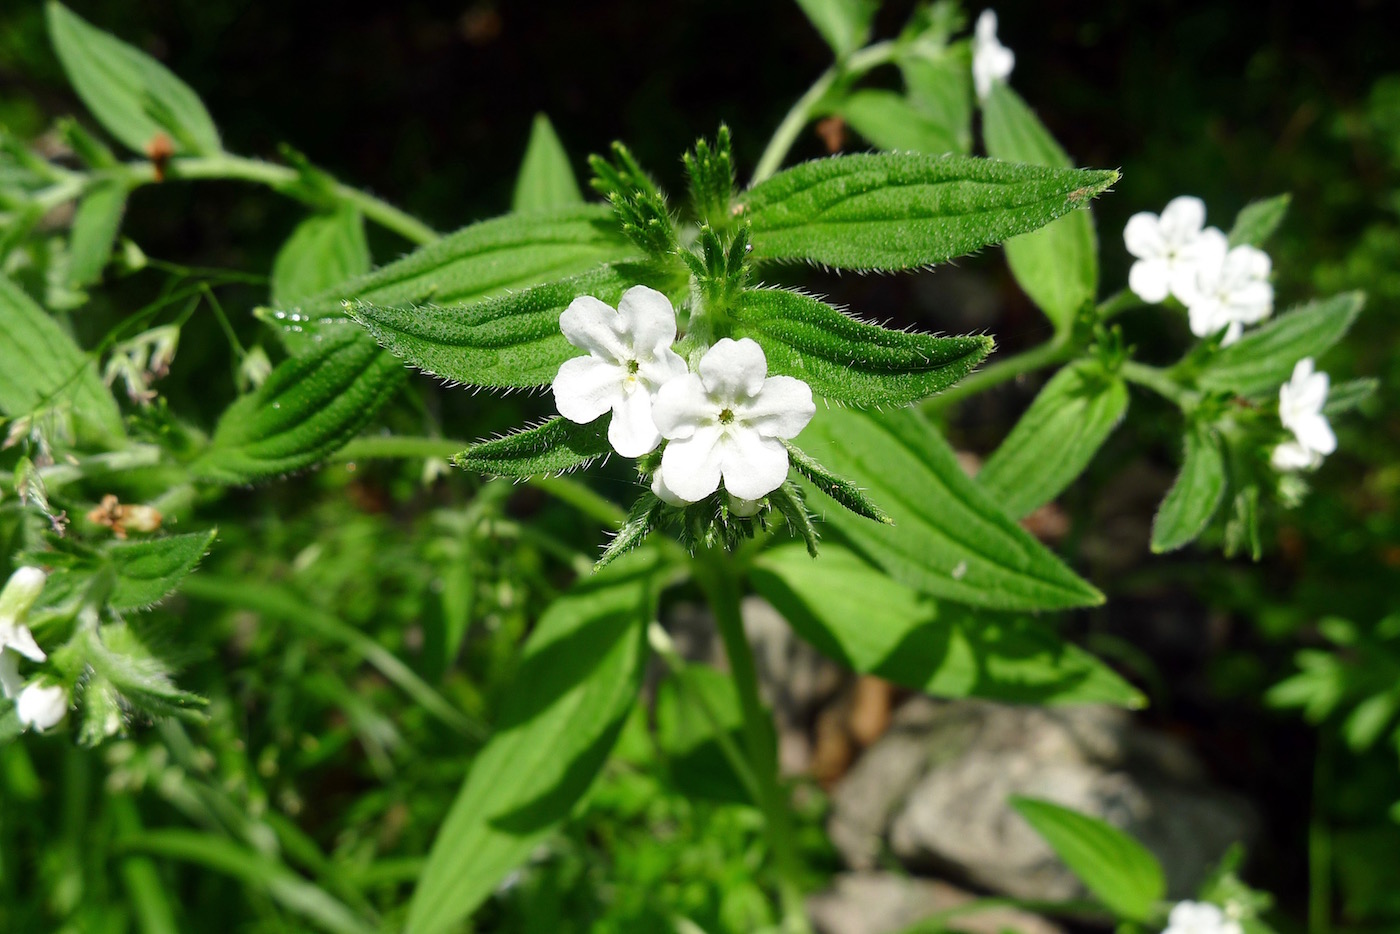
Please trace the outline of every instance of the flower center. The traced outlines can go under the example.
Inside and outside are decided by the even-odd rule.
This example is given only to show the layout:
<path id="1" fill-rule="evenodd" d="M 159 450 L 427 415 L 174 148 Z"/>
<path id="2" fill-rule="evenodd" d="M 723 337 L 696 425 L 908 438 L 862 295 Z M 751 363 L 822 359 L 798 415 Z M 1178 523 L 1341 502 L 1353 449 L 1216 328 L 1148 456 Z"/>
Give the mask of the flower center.
<path id="1" fill-rule="evenodd" d="M 734 420 L 735 416 L 732 409 L 727 407 L 722 409 L 719 415 L 719 422 L 723 425 L 730 425 Z"/>
<path id="2" fill-rule="evenodd" d="M 626 361 L 626 368 L 629 375 L 636 375 L 639 371 L 639 362 L 633 358 Z"/>

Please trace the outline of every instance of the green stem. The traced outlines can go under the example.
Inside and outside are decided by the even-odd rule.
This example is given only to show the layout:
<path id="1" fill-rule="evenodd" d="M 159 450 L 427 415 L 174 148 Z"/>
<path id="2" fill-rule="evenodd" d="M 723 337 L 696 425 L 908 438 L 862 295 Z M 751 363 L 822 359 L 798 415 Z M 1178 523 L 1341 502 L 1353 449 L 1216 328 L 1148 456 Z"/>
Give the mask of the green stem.
<path id="1" fill-rule="evenodd" d="M 1072 359 L 1076 351 L 1066 335 L 1061 335 L 1045 343 L 1007 358 L 995 362 L 975 372 L 940 394 L 929 399 L 923 405 L 924 411 L 930 414 L 940 412 L 954 404 L 1002 383 L 1037 370 Z"/>
<path id="2" fill-rule="evenodd" d="M 1118 372 L 1127 381 L 1151 390 L 1184 410 L 1192 408 L 1198 400 L 1197 394 L 1183 387 L 1164 370 L 1129 360 L 1124 362 Z"/>
<path id="3" fill-rule="evenodd" d="M 776 866 L 783 919 L 783 930 L 789 934 L 806 934 L 811 930 L 804 909 L 799 879 L 800 871 L 789 806 L 778 779 L 776 750 L 772 735 L 772 722 L 759 697 L 756 665 L 742 622 L 740 589 L 728 554 L 721 549 L 710 549 L 697 554 L 694 566 L 694 576 L 709 601 L 726 653 L 740 703 L 746 748 L 758 792 L 755 802 L 764 815 L 766 830 Z"/>

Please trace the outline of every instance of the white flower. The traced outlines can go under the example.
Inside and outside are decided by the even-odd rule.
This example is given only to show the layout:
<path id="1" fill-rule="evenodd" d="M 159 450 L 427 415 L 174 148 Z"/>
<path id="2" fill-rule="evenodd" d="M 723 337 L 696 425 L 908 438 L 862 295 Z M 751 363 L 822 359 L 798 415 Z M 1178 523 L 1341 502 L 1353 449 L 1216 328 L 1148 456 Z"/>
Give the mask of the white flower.
<path id="1" fill-rule="evenodd" d="M 7 697 L 14 697 L 21 683 L 18 673 L 18 655 L 22 655 L 34 661 L 41 662 L 47 658 L 34 639 L 28 627 L 20 622 L 41 593 L 46 579 L 45 571 L 36 567 L 21 567 L 12 574 L 0 594 L 0 691 Z"/>
<path id="2" fill-rule="evenodd" d="M 66 715 L 69 704 L 69 693 L 61 686 L 40 684 L 36 683 L 24 688 L 20 693 L 16 703 L 17 716 L 21 723 L 42 732 L 58 724 Z"/>
<path id="3" fill-rule="evenodd" d="M 654 449 L 661 441 L 652 413 L 654 395 L 665 382 L 688 372 L 684 360 L 670 348 L 676 337 L 676 315 L 666 296 L 645 286 L 634 286 L 624 293 L 616 310 L 593 296 L 581 296 L 573 300 L 561 316 L 560 329 L 570 344 L 588 351 L 590 355 L 571 359 L 562 364 L 551 386 L 559 413 L 569 420 L 586 425 L 610 410 L 614 413 L 608 431 L 609 442 L 619 454 L 636 458 Z"/>
<path id="4" fill-rule="evenodd" d="M 1224 233 L 1212 228 L 1203 232 L 1197 246 L 1194 268 L 1173 291 L 1187 305 L 1191 332 L 1199 337 L 1207 337 L 1225 329 L 1221 344 L 1228 345 L 1239 339 L 1244 326 L 1258 323 L 1272 314 L 1274 287 L 1267 281 L 1271 271 L 1271 261 L 1267 254 L 1253 246 L 1243 245 L 1230 249 Z"/>
<path id="5" fill-rule="evenodd" d="M 1014 53 L 1000 42 L 997 36 L 997 17 L 994 11 L 988 9 L 983 11 L 976 23 L 973 44 L 972 73 L 978 101 L 985 101 L 990 94 L 993 82 L 1004 82 L 1013 70 L 1015 58 Z"/>
<path id="6" fill-rule="evenodd" d="M 1326 417 L 1322 412 L 1329 389 L 1328 374 L 1314 371 L 1314 361 L 1310 357 L 1297 361 L 1289 382 L 1281 386 L 1279 393 L 1279 414 L 1282 424 L 1294 434 L 1294 440 L 1286 442 L 1275 448 L 1272 457 L 1273 466 L 1281 472 L 1317 467 L 1325 456 L 1335 452 L 1337 441 Z"/>
<path id="7" fill-rule="evenodd" d="M 757 500 L 778 488 L 788 475 L 788 452 L 780 440 L 794 437 L 804 429 L 816 412 L 811 391 L 806 382 L 787 376 L 766 377 L 767 365 L 761 346 L 749 339 L 733 340 L 725 337 L 712 346 L 698 363 L 698 374 L 689 374 L 666 383 L 658 394 L 653 412 L 657 426 L 669 442 L 663 454 L 664 487 L 679 499 L 693 503 L 716 491 L 722 479 L 727 492 L 740 499 Z"/>
<path id="8" fill-rule="evenodd" d="M 1124 242 L 1129 253 L 1137 258 L 1129 272 L 1129 289 L 1145 302 L 1154 304 L 1164 301 L 1170 293 L 1179 295 L 1178 290 L 1193 274 L 1203 232 L 1206 210 L 1203 200 L 1190 196 L 1180 196 L 1170 201 L 1159 216 L 1148 212 L 1139 212 L 1130 218 L 1124 230 Z"/>
<path id="9" fill-rule="evenodd" d="M 1214 904 L 1203 902 L 1182 901 L 1175 905 L 1169 914 L 1168 926 L 1162 934 L 1243 934 L 1242 927 L 1238 920 L 1228 917 L 1220 907 Z"/>

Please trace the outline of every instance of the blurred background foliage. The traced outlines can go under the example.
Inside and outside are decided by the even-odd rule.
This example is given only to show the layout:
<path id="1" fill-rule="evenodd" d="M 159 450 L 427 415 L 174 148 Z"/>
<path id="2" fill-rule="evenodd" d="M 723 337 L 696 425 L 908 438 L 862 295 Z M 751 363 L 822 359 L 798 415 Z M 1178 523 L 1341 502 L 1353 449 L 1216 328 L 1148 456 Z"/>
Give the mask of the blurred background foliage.
<path id="1" fill-rule="evenodd" d="M 1071 531 L 1062 546 L 1110 596 L 1108 607 L 1072 618 L 1073 633 L 1150 692 L 1154 707 L 1140 715 L 1187 737 L 1222 783 L 1251 797 L 1266 817 L 1247 875 L 1278 895 L 1280 930 L 1392 930 L 1400 921 L 1400 627 L 1394 614 L 1400 587 L 1400 354 L 1400 80 L 1386 4 L 1049 4 L 1007 0 L 998 4 L 1002 40 L 1018 53 L 1014 83 L 1080 165 L 1121 166 L 1124 180 L 1095 206 L 1106 284 L 1124 282 L 1128 261 L 1118 236 L 1128 216 L 1186 192 L 1203 197 L 1221 227 L 1249 200 L 1291 191 L 1293 208 L 1271 247 L 1280 306 L 1346 289 L 1365 289 L 1369 306 L 1346 341 L 1319 363 L 1338 380 L 1375 375 L 1382 387 L 1359 416 L 1340 423 L 1341 442 L 1300 509 L 1277 517 L 1261 564 L 1194 550 L 1162 559 L 1146 554 L 1151 509 L 1170 479 L 1180 433 L 1169 414 L 1132 418 L 1063 501 Z M 181 930 L 291 930 L 326 909 L 296 886 L 303 872 L 353 908 L 394 915 L 450 802 L 529 622 L 592 553 L 597 529 L 533 489 L 486 485 L 455 470 L 424 485 L 421 464 L 344 464 L 231 494 L 200 512 L 221 530 L 215 549 L 185 594 L 142 619 L 143 630 L 183 664 L 180 684 L 211 699 L 207 726 L 161 723 L 90 751 L 56 739 L 0 748 L 0 928 L 117 931 L 164 911 Z M 739 165 L 751 167 L 783 113 L 828 64 L 828 50 L 794 4 L 719 1 L 670 4 L 252 3 L 241 0 L 77 1 L 74 12 L 151 52 L 201 93 L 232 152 L 274 158 L 285 141 L 340 178 L 391 200 L 443 231 L 505 211 L 534 113 L 547 112 L 582 176 L 585 156 L 623 138 L 671 191 L 683 188 L 678 152 L 723 120 L 732 128 Z M 560 842 L 489 906 L 481 930 L 655 931 L 681 913 L 712 931 L 750 931 L 772 919 L 754 874 L 763 845 L 756 813 L 736 804 L 688 800 L 637 723 L 597 792 Z M 144 186 L 133 195 L 124 230 L 151 257 L 188 266 L 264 272 L 302 213 L 297 204 L 234 182 Z M 801 282 L 880 318 L 946 332 L 988 328 L 1007 353 L 1044 341 L 1049 329 L 992 252 L 918 277 L 848 277 L 802 272 Z M 0 8 L 0 124 L 41 148 L 56 115 L 83 115 L 48 44 L 40 3 L 18 0 Z M 543 413 L 547 398 L 473 396 L 416 380 L 384 418 L 404 433 L 479 438 Z M 162 391 L 181 416 L 208 426 L 237 391 L 224 331 L 203 311 L 192 317 Z M 71 321 L 85 347 L 160 294 L 179 270 L 150 268 L 103 287 Z M 950 435 L 972 452 L 990 451 L 1035 392 L 1035 378 L 990 391 L 951 415 Z M 1183 320 L 1137 313 L 1123 319 L 1128 340 L 1167 362 L 1189 341 Z M 245 345 L 270 342 L 248 311 L 267 300 L 265 283 L 220 283 L 217 296 Z M 384 648 L 474 717 L 449 723 L 416 700 Z M 820 833 L 820 794 L 805 813 L 814 888 L 835 861 Z M 913 4 L 891 1 L 877 18 L 877 36 L 897 31 Z M 398 257 L 408 245 L 371 226 L 375 262 Z M 258 613 L 228 608 L 249 581 L 260 581 Z M 821 155 L 827 143 L 808 132 L 793 157 Z M 633 482 L 617 468 L 603 480 L 621 492 Z M 1307 918 L 1309 895 L 1335 910 Z"/>

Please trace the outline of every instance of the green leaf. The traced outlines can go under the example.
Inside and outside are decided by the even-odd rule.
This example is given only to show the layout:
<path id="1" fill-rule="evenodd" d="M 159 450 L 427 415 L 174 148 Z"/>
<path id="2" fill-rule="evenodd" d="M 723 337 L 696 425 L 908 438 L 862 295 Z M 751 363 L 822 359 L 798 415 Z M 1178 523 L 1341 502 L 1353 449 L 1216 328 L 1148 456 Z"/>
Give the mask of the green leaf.
<path id="1" fill-rule="evenodd" d="M 598 571 L 641 546 L 664 516 L 665 504 L 649 490 L 641 494 L 629 510 L 625 520 L 614 535 L 595 564 L 594 570 Z"/>
<path id="2" fill-rule="evenodd" d="M 1228 236 L 1229 246 L 1247 245 L 1261 247 L 1273 235 L 1284 220 L 1291 202 L 1291 195 L 1286 193 L 1274 197 L 1250 202 L 1240 211 Z"/>
<path id="3" fill-rule="evenodd" d="M 1251 397 L 1272 396 L 1288 380 L 1297 361 L 1305 357 L 1319 357 L 1346 334 L 1362 309 L 1365 298 L 1362 292 L 1348 292 L 1309 303 L 1269 321 L 1237 342 L 1221 349 L 1198 377 L 1200 387 L 1207 390 L 1228 391 Z"/>
<path id="4" fill-rule="evenodd" d="M 894 271 L 928 266 L 1036 229 L 1069 212 L 1081 208 L 1119 178 L 1117 171 L 1087 171 L 1019 165 L 969 157 L 902 153 L 848 155 L 806 162 L 776 175 L 739 196 L 739 205 L 751 223 L 754 261 L 806 261 L 845 269 Z"/>
<path id="5" fill-rule="evenodd" d="M 909 688 L 944 697 L 978 697 L 1008 702 L 1053 704 L 1107 703 L 1130 707 L 1146 706 L 1143 696 L 1100 661 L 1029 620 L 982 614 L 975 616 L 957 608 L 941 607 L 924 595 L 893 580 L 847 550 L 827 543 L 814 561 L 800 545 L 791 544 L 763 552 L 749 573 L 754 586 L 812 646 L 857 672 L 874 674 Z"/>
<path id="6" fill-rule="evenodd" d="M 861 516 L 885 524 L 892 524 L 892 520 L 852 482 L 833 473 L 790 442 L 783 441 L 788 452 L 792 468 L 809 481 L 818 489 L 844 507 Z"/>
<path id="7" fill-rule="evenodd" d="M 514 683 L 503 698 L 495 733 L 477 756 L 431 850 L 409 908 L 406 934 L 432 934 L 457 927 L 569 813 L 589 788 L 608 755 L 638 695 L 645 654 L 645 626 L 655 612 L 660 562 L 655 552 L 642 549 L 581 582 L 545 612 L 526 643 Z"/>
<path id="8" fill-rule="evenodd" d="M 326 332 L 308 353 L 282 362 L 258 390 L 235 401 L 223 414 L 209 448 L 189 466 L 196 478 L 215 483 L 240 484 L 295 471 L 317 463 L 343 446 L 371 419 L 385 400 L 403 383 L 405 370 L 397 360 L 386 354 L 356 330 L 341 328 Z"/>
<path id="9" fill-rule="evenodd" d="M 70 241 L 69 284 L 74 287 L 81 287 L 99 280 L 112 252 L 126 204 L 127 189 L 116 181 L 96 184 L 81 200 L 74 217 Z"/>
<path id="10" fill-rule="evenodd" d="M 75 647 L 91 671 L 94 681 L 103 681 L 120 695 L 127 706 L 149 715 L 178 717 L 196 721 L 203 718 L 197 709 L 208 705 L 205 699 L 177 687 L 166 664 L 149 650 L 129 624 L 123 621 L 92 628 L 80 627 Z M 85 725 L 90 737 L 96 731 Z"/>
<path id="11" fill-rule="evenodd" d="M 904 405 L 943 390 L 968 374 L 993 349 L 994 341 L 988 336 L 947 337 L 887 329 L 856 320 L 810 296 L 781 289 L 756 289 L 743 291 L 731 313 L 737 337 L 750 336 L 763 346 L 770 372 L 794 376 L 807 382 L 816 394 L 834 401 L 858 405 Z"/>
<path id="12" fill-rule="evenodd" d="M 0 274 L 0 393 L 0 412 L 14 419 L 51 406 L 68 407 L 78 425 L 80 435 L 109 442 L 122 438 L 124 434 L 121 412 L 99 376 L 95 363 L 81 350 L 56 322 L 11 280 Z"/>
<path id="13" fill-rule="evenodd" d="M 1151 547 L 1155 553 L 1169 552 L 1185 546 L 1200 536 L 1216 513 L 1224 497 L 1227 486 L 1226 466 L 1220 438 L 1212 427 L 1200 424 L 1191 426 L 1184 437 L 1184 450 L 1182 466 L 1176 480 L 1163 501 L 1153 523 Z"/>
<path id="14" fill-rule="evenodd" d="M 869 37 L 873 18 L 878 6 L 876 0 L 797 0 L 797 3 L 831 48 L 839 61 L 863 46 Z"/>
<path id="15" fill-rule="evenodd" d="M 1036 231 L 1006 241 L 1005 247 L 1008 263 L 1019 285 L 1060 331 L 1069 327 L 1080 308 L 1096 299 L 1098 283 L 1097 243 L 1091 215 L 1086 211 L 1076 211 Z M 989 156 L 1009 161 L 1069 169 L 1073 163 L 1035 115 L 1009 86 L 996 82 L 983 107 L 983 134 Z"/>
<path id="16" fill-rule="evenodd" d="M 822 409 L 799 439 L 805 451 L 834 471 L 859 484 L 894 519 L 894 526 L 876 525 L 842 510 L 827 510 L 823 519 L 837 528 L 856 549 L 898 581 L 936 597 L 987 609 L 1032 610 L 1101 604 L 1104 597 L 1010 519 L 961 468 L 951 448 L 923 417 L 911 408 L 880 413 Z"/>
<path id="17" fill-rule="evenodd" d="M 915 106 L 900 94 L 885 90 L 861 90 L 851 94 L 840 104 L 839 113 L 853 129 L 879 149 L 897 151 L 909 151 L 935 154 L 966 151 L 959 144 L 954 130 Z"/>
<path id="18" fill-rule="evenodd" d="M 583 203 L 583 198 L 566 152 L 545 113 L 535 115 L 527 148 L 515 186 L 511 211 L 528 212 L 560 208 Z"/>
<path id="19" fill-rule="evenodd" d="M 1117 915 L 1132 921 L 1145 922 L 1153 915 L 1156 902 L 1166 895 L 1166 884 L 1162 868 L 1155 857 L 1136 840 L 1109 824 L 1047 801 L 1018 796 L 1011 803 L 1093 894 Z"/>
<path id="20" fill-rule="evenodd" d="M 1020 519 L 1057 496 L 1080 475 L 1124 415 L 1128 404 L 1128 390 L 1122 379 L 1106 373 L 1096 362 L 1082 361 L 1061 369 L 1043 388 L 1003 442 L 987 460 L 977 475 L 977 482 L 1011 517 Z"/>
<path id="21" fill-rule="evenodd" d="M 369 271 L 371 263 L 362 214 L 355 207 L 342 203 L 332 210 L 314 214 L 302 220 L 282 246 L 273 262 L 271 288 L 273 302 L 282 308 Z"/>
<path id="22" fill-rule="evenodd" d="M 113 609 L 120 612 L 147 608 L 176 590 L 209 550 L 218 530 L 205 532 L 174 535 L 140 541 L 113 542 L 104 549 L 104 555 L 116 571 L 116 583 L 106 603 Z"/>
<path id="23" fill-rule="evenodd" d="M 1325 416 L 1332 418 L 1361 406 L 1376 393 L 1379 387 L 1379 381 L 1373 377 L 1332 384 L 1322 411 Z"/>
<path id="24" fill-rule="evenodd" d="M 346 309 L 386 350 L 426 373 L 470 386 L 530 388 L 550 384 L 563 362 L 582 353 L 565 339 L 559 329 L 560 315 L 579 295 L 591 295 L 614 307 L 627 287 L 636 284 L 643 273 L 634 267 L 607 267 L 585 274 L 465 306 L 444 307 L 433 305 L 401 307 L 355 302 Z"/>
<path id="25" fill-rule="evenodd" d="M 904 80 L 908 99 L 954 141 L 953 151 L 966 155 L 971 148 L 972 91 L 969 46 L 963 42 L 944 47 L 939 55 L 902 56 L 897 63 Z"/>
<path id="26" fill-rule="evenodd" d="M 611 449 L 607 436 L 609 416 L 605 415 L 586 425 L 577 424 L 562 417 L 555 417 L 535 427 L 518 431 L 490 441 L 475 444 L 453 458 L 455 466 L 491 475 L 518 478 L 558 474 L 587 465 L 599 457 L 607 455 Z"/>
<path id="27" fill-rule="evenodd" d="M 667 760 L 668 771 L 677 790 L 692 799 L 751 804 L 750 794 L 723 754 L 716 723 L 736 749 L 745 744 L 741 709 L 733 680 L 726 674 L 706 665 L 688 665 L 682 673 L 674 673 L 657 686 L 654 710 L 656 743 Z"/>
<path id="28" fill-rule="evenodd" d="M 46 9 L 52 44 L 75 91 L 106 130 L 135 152 L 146 154 L 147 147 L 159 133 L 169 136 L 177 152 L 211 154 L 221 152 L 220 138 L 210 116 L 194 91 L 153 58 L 111 35 L 92 26 L 59 3 L 50 1 Z"/>

